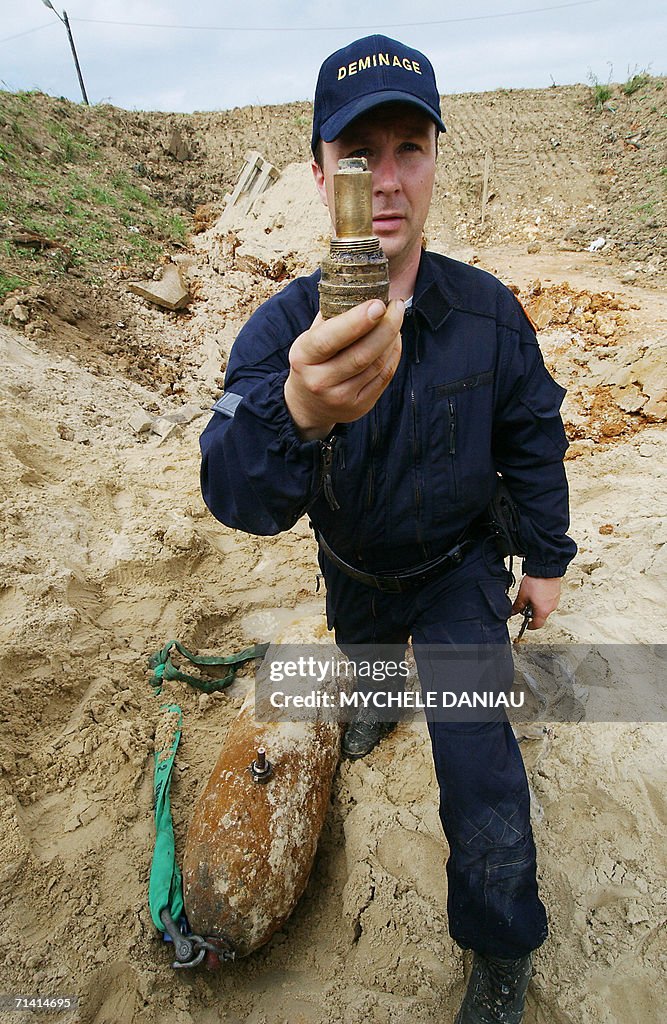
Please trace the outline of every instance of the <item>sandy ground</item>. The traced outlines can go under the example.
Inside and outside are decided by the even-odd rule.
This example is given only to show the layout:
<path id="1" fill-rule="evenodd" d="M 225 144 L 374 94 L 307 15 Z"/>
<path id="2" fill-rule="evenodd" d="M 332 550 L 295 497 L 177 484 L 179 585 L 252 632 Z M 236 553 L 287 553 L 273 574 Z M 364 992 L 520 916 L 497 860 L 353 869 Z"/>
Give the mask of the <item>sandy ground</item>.
<path id="1" fill-rule="evenodd" d="M 174 409 L 180 401 L 87 363 L 84 355 L 55 355 L 35 340 L 0 327 L 0 420 L 5 452 L 2 462 L 0 636 L 5 693 L 0 782 L 3 990 L 36 994 L 79 994 L 83 1024 L 189 1024 L 408 1024 L 452 1020 L 464 987 L 463 959 L 446 933 L 445 845 L 437 814 L 437 794 L 424 722 L 405 722 L 368 759 L 340 765 L 310 882 L 292 917 L 264 949 L 213 974 L 174 971 L 147 913 L 147 886 L 152 848 L 152 753 L 159 703 L 147 682 L 146 658 L 173 636 L 202 652 L 230 653 L 257 641 L 267 641 L 321 615 L 313 539 L 304 521 L 278 539 L 238 536 L 210 518 L 199 496 L 197 439 L 235 332 L 254 304 L 280 286 L 265 271 L 281 253 L 291 273 L 314 263 L 327 225 L 298 168 L 289 172 L 250 223 L 212 227 L 179 262 L 200 297 L 188 320 L 134 303 L 151 345 L 179 347 L 189 368 L 186 398 L 203 409 L 200 416 L 165 439 L 132 432 L 126 419 L 140 408 Z M 663 644 L 667 539 L 664 350 L 667 345 L 667 301 L 653 280 L 628 284 L 602 254 L 455 247 L 435 223 L 434 245 L 493 270 L 521 290 L 547 322 L 541 338 L 547 361 L 570 390 L 564 412 L 573 442 L 569 465 L 573 528 L 581 552 L 566 579 L 562 606 L 542 634 L 544 642 Z M 537 954 L 526 1024 L 645 1024 L 662 1021 L 667 1001 L 665 923 L 666 736 L 664 723 L 556 724 L 545 739 L 523 743 L 536 803 L 535 828 L 542 892 L 550 914 L 552 937 Z M 171 682 L 164 693 L 183 707 L 184 728 L 171 795 L 178 843 L 252 677 L 245 670 L 230 691 L 211 697 Z M 240 263 L 239 252 L 264 262 L 264 270 Z M 285 206 L 300 229 L 286 235 Z"/>

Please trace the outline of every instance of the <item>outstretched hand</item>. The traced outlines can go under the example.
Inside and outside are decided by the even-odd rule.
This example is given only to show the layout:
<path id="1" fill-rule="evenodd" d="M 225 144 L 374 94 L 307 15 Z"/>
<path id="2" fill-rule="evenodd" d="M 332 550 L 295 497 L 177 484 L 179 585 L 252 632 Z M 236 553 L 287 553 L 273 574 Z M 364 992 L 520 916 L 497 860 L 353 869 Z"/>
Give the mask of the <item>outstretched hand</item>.
<path id="1" fill-rule="evenodd" d="M 285 400 L 292 419 L 304 440 L 326 437 L 337 423 L 354 422 L 371 409 L 390 382 L 399 364 L 402 349 L 400 332 L 405 304 L 400 300 L 392 300 L 387 307 L 378 298 L 361 304 L 326 321 L 318 314 L 310 328 L 295 340 L 289 352 L 290 371 L 284 387 Z"/>

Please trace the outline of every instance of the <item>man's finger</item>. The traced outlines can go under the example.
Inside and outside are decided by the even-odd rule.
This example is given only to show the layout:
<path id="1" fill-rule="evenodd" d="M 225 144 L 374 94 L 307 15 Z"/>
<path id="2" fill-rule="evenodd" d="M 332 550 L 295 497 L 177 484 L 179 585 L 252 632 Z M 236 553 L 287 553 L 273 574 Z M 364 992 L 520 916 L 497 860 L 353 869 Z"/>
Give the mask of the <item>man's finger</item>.
<path id="1" fill-rule="evenodd" d="M 392 302 L 383 317 L 372 330 L 340 351 L 326 363 L 327 380 L 333 384 L 360 379 L 375 368 L 365 379 L 369 379 L 381 370 L 400 333 L 403 316 L 403 302 Z"/>
<path id="2" fill-rule="evenodd" d="M 399 334 L 394 343 L 379 366 L 375 364 L 367 370 L 365 374 L 359 376 L 358 380 L 362 385 L 357 394 L 357 400 L 362 403 L 372 394 L 376 401 L 391 381 L 399 365 L 402 349 L 402 342 Z M 362 380 L 367 374 L 369 379 Z"/>
<path id="3" fill-rule="evenodd" d="M 394 311 L 388 321 L 398 319 L 398 324 L 393 332 L 399 329 L 402 318 L 402 307 L 397 318 L 399 302 L 391 302 L 387 308 L 380 299 L 373 299 L 359 305 L 335 317 L 317 323 L 317 317 L 312 328 L 298 338 L 300 359 L 307 364 L 317 364 L 328 361 L 371 332 L 383 319 L 388 309 Z"/>
<path id="4" fill-rule="evenodd" d="M 330 405 L 344 407 L 357 411 L 353 418 L 357 418 L 374 405 L 380 395 L 392 379 L 400 362 L 402 347 L 401 334 L 397 334 L 391 345 L 368 367 L 361 373 L 328 386 L 327 397 Z M 341 422 L 348 421 L 342 418 Z"/>
<path id="5" fill-rule="evenodd" d="M 391 376 L 387 378 L 387 383 L 391 378 L 399 363 L 402 349 L 402 339 L 399 331 L 369 364 L 367 361 L 370 355 L 363 359 L 364 369 L 336 383 L 335 389 L 340 395 L 353 396 L 357 400 L 364 389 L 380 376 L 387 373 L 387 368 L 392 365 Z M 343 357 L 342 355 L 332 361 L 332 374 L 340 375 L 342 367 L 340 361 Z M 357 342 L 354 347 L 363 343 Z"/>

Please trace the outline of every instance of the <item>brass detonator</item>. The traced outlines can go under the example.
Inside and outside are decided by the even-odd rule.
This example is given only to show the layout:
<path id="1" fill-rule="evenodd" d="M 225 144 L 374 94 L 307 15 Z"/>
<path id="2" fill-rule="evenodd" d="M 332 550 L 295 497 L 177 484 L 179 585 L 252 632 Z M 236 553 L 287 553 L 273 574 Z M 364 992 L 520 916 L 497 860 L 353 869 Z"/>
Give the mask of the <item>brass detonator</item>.
<path id="1" fill-rule="evenodd" d="M 335 235 L 330 242 L 330 252 L 321 263 L 321 280 L 319 285 L 320 309 L 324 319 L 335 316 L 369 299 L 378 298 L 387 304 L 389 295 L 388 263 L 381 247 L 379 238 L 372 234 L 372 177 L 365 158 L 339 159 L 339 170 L 334 176 L 334 225 Z"/>

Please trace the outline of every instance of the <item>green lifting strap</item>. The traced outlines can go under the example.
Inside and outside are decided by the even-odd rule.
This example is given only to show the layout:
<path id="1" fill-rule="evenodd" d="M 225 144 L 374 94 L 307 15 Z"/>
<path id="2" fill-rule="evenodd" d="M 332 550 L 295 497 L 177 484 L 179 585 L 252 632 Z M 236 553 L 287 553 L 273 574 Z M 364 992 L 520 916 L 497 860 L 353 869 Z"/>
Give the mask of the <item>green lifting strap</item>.
<path id="1" fill-rule="evenodd" d="M 152 920 L 161 933 L 166 931 L 159 915 L 167 906 L 174 921 L 178 922 L 184 910 L 181 873 L 175 859 L 175 842 L 170 803 L 170 783 L 177 748 L 181 737 L 182 713 L 179 705 L 165 704 L 159 709 L 166 715 L 175 716 L 174 729 L 167 738 L 168 746 L 154 752 L 154 781 L 156 838 L 149 883 L 149 904 Z"/>
<path id="2" fill-rule="evenodd" d="M 207 693 L 221 691 L 233 683 L 238 669 L 244 662 L 257 658 L 263 658 L 270 644 L 257 644 L 238 653 L 222 657 L 194 655 L 177 640 L 171 640 L 149 659 L 149 667 L 154 670 L 149 682 L 155 689 L 156 694 L 160 694 L 163 680 L 181 680 Z M 183 673 L 176 668 L 171 661 L 170 653 L 173 648 L 177 649 L 183 656 L 196 666 L 225 666 L 229 669 L 224 676 L 214 679 L 208 679 Z"/>
<path id="3" fill-rule="evenodd" d="M 162 704 L 159 710 L 164 714 L 173 716 L 163 743 L 154 753 L 154 809 L 156 837 L 149 882 L 149 904 L 152 920 L 161 933 L 166 930 L 159 914 L 168 906 L 173 922 L 178 923 L 184 913 L 182 875 L 175 858 L 175 842 L 170 801 L 170 786 L 176 751 L 181 738 L 182 712 L 179 706 L 174 704 Z M 155 670 L 150 682 L 155 688 L 156 695 L 160 693 L 163 679 L 182 680 L 208 693 L 224 689 L 233 682 L 238 668 L 247 661 L 264 656 L 270 644 L 257 644 L 236 654 L 222 657 L 195 655 L 176 640 L 172 640 L 149 659 L 149 666 Z M 169 655 L 173 647 L 196 666 L 227 666 L 230 670 L 220 679 L 208 680 L 182 673 L 172 665 Z M 158 730 L 158 742 L 162 733 Z"/>

